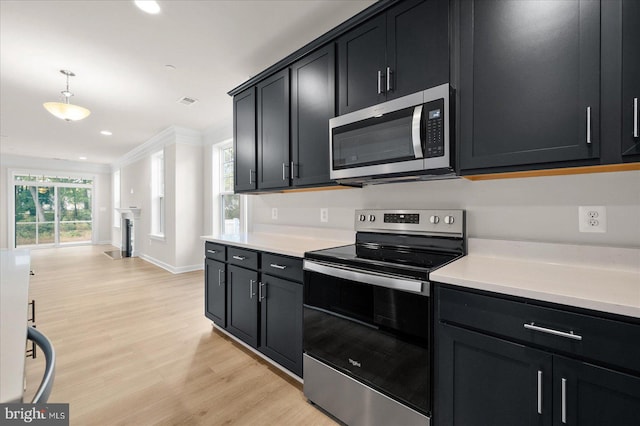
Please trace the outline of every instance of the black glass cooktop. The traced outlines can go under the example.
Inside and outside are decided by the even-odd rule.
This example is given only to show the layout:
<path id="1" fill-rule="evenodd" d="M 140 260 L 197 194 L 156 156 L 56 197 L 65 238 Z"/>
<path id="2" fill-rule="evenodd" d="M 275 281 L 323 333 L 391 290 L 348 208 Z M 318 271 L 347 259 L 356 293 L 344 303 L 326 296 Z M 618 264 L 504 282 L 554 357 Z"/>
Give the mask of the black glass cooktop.
<path id="1" fill-rule="evenodd" d="M 426 280 L 428 280 L 429 272 L 455 259 L 464 255 L 463 240 L 456 238 L 446 238 L 383 234 L 359 233 L 356 238 L 356 244 L 315 251 L 305 253 L 305 258 L 376 272 L 380 272 Z"/>

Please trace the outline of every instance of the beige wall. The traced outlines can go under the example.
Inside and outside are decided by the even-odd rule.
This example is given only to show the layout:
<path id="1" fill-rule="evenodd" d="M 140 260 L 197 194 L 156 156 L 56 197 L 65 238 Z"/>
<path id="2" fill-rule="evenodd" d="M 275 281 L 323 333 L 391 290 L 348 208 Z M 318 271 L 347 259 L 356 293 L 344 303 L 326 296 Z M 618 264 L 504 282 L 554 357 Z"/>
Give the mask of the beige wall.
<path id="1" fill-rule="evenodd" d="M 301 193 L 259 195 L 249 196 L 253 224 L 288 225 L 327 228 L 353 229 L 354 210 L 361 208 L 407 208 L 411 209 L 442 208 L 457 208 L 467 210 L 467 234 L 472 237 L 631 247 L 640 247 L 640 171 L 497 180 L 472 182 L 464 179 L 379 185 L 364 188 Z M 582 205 L 604 205 L 607 209 L 607 233 L 578 233 L 578 208 Z M 329 223 L 320 223 L 320 208 L 329 208 Z M 272 207 L 278 207 L 278 220 L 271 220 Z"/>

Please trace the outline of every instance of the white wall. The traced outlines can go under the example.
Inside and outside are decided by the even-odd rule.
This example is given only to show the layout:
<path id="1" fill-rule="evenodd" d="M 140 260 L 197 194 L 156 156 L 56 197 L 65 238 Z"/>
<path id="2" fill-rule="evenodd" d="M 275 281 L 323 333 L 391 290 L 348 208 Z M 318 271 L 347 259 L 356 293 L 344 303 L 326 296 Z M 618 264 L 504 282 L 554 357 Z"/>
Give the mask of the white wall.
<path id="1" fill-rule="evenodd" d="M 13 186 L 9 175 L 10 170 L 34 172 L 38 174 L 66 176 L 70 174 L 77 174 L 94 178 L 94 209 L 93 213 L 94 227 L 94 243 L 109 243 L 111 239 L 111 203 L 111 180 L 110 169 L 108 165 L 92 163 L 7 155 L 1 155 L 0 160 L 0 248 L 9 248 L 9 232 L 11 228 L 9 221 L 14 219 L 13 212 L 9 213 L 9 198 L 13 196 Z"/>
<path id="2" fill-rule="evenodd" d="M 252 224 L 287 225 L 326 228 L 353 229 L 354 210 L 361 208 L 406 208 L 410 209 L 445 208 L 465 209 L 467 213 L 467 232 L 470 237 L 632 247 L 640 247 L 640 171 L 480 181 L 473 182 L 465 179 L 389 184 L 362 188 L 314 192 L 256 195 L 250 196 Z M 582 205 L 604 205 L 607 209 L 607 233 L 578 233 L 578 208 Z M 320 223 L 320 208 L 329 208 L 329 223 Z M 271 207 L 278 207 L 278 220 L 271 220 Z"/>
<path id="3" fill-rule="evenodd" d="M 203 166 L 203 149 L 200 133 L 189 129 L 170 127 L 125 156 L 117 163 L 113 165 L 113 170 L 121 170 L 121 207 L 139 207 L 141 211 L 138 229 L 134 230 L 138 253 L 143 258 L 172 272 L 181 272 L 202 268 L 202 235 L 204 211 L 203 204 Z M 160 239 L 151 236 L 151 154 L 164 149 L 165 168 L 165 229 L 164 238 Z M 114 228 L 112 233 L 113 245 L 120 245 L 120 229 Z"/>

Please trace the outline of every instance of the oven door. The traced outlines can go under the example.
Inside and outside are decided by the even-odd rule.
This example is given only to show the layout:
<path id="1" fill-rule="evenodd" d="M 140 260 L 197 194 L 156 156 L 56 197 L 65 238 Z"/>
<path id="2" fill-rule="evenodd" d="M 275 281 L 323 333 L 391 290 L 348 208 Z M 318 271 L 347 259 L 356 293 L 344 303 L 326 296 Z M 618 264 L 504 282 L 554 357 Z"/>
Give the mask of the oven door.
<path id="1" fill-rule="evenodd" d="M 304 352 L 309 356 L 341 372 L 407 406 L 426 415 L 430 414 L 430 378 L 431 300 L 422 287 L 428 287 L 428 283 L 397 277 L 374 274 L 348 268 L 331 266 L 320 262 L 305 260 L 304 315 Z"/>

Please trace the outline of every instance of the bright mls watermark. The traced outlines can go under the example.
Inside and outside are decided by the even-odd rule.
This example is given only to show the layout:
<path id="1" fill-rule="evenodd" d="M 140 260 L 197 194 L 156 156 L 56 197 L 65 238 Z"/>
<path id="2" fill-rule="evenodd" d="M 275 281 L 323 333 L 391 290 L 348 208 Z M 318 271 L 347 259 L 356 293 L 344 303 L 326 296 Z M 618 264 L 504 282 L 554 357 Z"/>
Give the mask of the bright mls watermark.
<path id="1" fill-rule="evenodd" d="M 5 425 L 26 425 L 24 424 L 43 426 L 69 426 L 69 404 L 56 403 L 54 404 L 0 404 L 0 424 Z"/>

